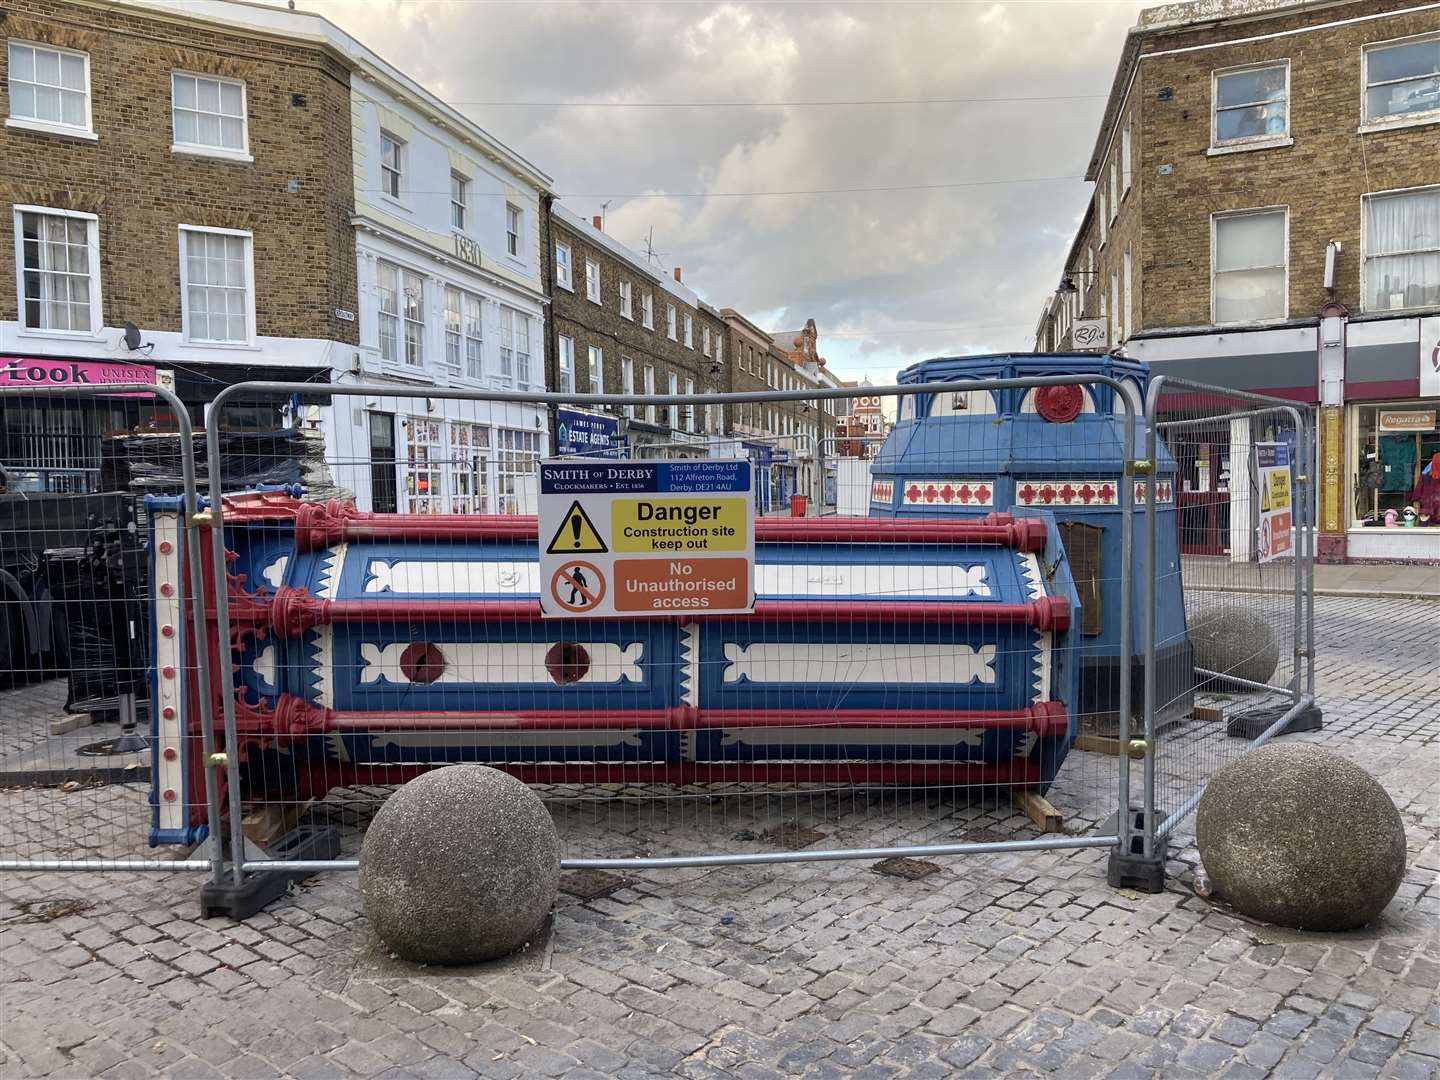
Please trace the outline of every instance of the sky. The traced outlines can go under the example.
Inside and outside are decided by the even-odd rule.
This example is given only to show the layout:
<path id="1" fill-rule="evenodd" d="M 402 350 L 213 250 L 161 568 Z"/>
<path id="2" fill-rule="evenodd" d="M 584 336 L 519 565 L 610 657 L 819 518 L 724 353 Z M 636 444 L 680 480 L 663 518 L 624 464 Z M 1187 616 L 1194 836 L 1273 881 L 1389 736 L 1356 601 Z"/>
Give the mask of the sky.
<path id="1" fill-rule="evenodd" d="M 841 376 L 889 383 L 898 369 L 926 357 L 1033 348 L 1034 329 L 1091 191 L 1083 177 L 1123 41 L 1143 4 L 1132 0 L 1030 0 L 1026 2 L 787 2 L 496 0 L 301 0 L 299 6 L 326 15 L 552 176 L 563 204 L 587 218 L 604 208 L 606 232 L 641 252 L 650 237 L 663 267 L 681 266 L 685 282 L 715 307 L 733 307 L 767 330 L 795 329 L 814 318 L 823 356 Z"/>

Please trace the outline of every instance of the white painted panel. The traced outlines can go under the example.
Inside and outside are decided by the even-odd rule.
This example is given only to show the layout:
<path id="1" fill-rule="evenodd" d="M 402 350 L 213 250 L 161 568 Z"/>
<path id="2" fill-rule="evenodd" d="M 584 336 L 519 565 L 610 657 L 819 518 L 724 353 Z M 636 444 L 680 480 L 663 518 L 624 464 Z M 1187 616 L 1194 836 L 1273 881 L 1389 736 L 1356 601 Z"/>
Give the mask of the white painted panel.
<path id="1" fill-rule="evenodd" d="M 962 644 L 817 644 L 759 643 L 746 646 L 727 641 L 724 646 L 727 664 L 723 676 L 725 683 L 737 683 L 742 676 L 753 682 L 849 684 L 865 683 L 894 684 L 922 683 L 964 685 L 972 683 L 993 684 L 995 679 L 996 644 L 981 645 L 978 650 Z"/>
<path id="2" fill-rule="evenodd" d="M 763 564 L 756 567 L 756 592 L 760 596 L 869 597 L 941 596 L 948 597 L 991 596 L 986 565 L 884 564 Z"/>
<path id="3" fill-rule="evenodd" d="M 388 746 L 403 747 L 472 747 L 476 746 L 521 748 L 530 747 L 598 746 L 619 747 L 636 747 L 641 744 L 640 733 L 636 731 L 580 729 L 574 730 L 495 730 L 473 729 L 469 731 L 430 731 L 375 733 L 372 741 L 376 748 Z"/>
<path id="4" fill-rule="evenodd" d="M 158 795 L 169 789 L 177 793 L 173 802 L 157 797 L 159 829 L 178 830 L 186 826 L 186 810 L 183 799 L 185 750 L 182 723 L 182 682 L 186 669 L 179 652 L 184 616 L 179 560 L 180 531 L 178 513 L 156 513 L 152 517 L 154 550 L 153 617 L 157 626 L 172 626 L 175 632 L 169 637 L 156 633 L 154 662 L 158 700 L 151 704 L 155 712 L 158 741 L 153 759 L 157 779 L 154 788 Z M 160 585 L 173 585 L 170 597 L 162 595 Z M 173 748 L 178 752 L 173 760 L 168 760 L 163 751 Z M 162 672 L 167 667 L 174 669 L 175 677 L 167 679 Z M 174 711 L 172 718 L 167 720 L 163 712 L 168 708 Z M 166 543 L 170 545 L 169 555 L 161 552 Z"/>
<path id="5" fill-rule="evenodd" d="M 445 662 L 445 668 L 439 679 L 427 685 L 489 683 L 554 683 L 545 665 L 546 654 L 552 646 L 551 642 L 491 643 L 435 642 Z M 590 667 L 577 682 L 613 683 L 624 677 L 636 684 L 644 680 L 639 664 L 644 652 L 644 643 L 634 642 L 622 647 L 613 643 L 581 643 L 590 658 Z M 401 670 L 401 657 L 412 642 L 397 642 L 381 646 L 365 642 L 360 647 L 362 666 L 358 674 L 361 685 L 383 681 L 402 685 L 411 683 Z"/>
<path id="6" fill-rule="evenodd" d="M 366 594 L 389 593 L 422 595 L 433 594 L 500 594 L 533 595 L 539 592 L 539 568 L 537 562 L 501 561 L 439 561 L 370 559 L 367 564 L 367 579 L 364 588 Z"/>
<path id="7" fill-rule="evenodd" d="M 746 744 L 754 746 L 797 745 L 817 745 L 864 746 L 871 745 L 982 746 L 984 738 L 984 729 L 866 727 L 766 727 L 726 728 L 721 737 L 721 746 Z"/>

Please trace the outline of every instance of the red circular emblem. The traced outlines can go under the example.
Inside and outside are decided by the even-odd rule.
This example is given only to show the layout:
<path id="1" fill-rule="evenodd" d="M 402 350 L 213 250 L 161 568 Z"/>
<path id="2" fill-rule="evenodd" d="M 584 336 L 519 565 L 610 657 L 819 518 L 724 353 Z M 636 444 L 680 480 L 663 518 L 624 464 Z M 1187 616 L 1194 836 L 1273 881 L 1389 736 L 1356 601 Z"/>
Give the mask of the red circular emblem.
<path id="1" fill-rule="evenodd" d="M 545 658 L 546 668 L 554 682 L 560 685 L 565 685 L 577 682 L 588 673 L 591 661 L 587 650 L 581 644 L 569 642 L 560 642 L 553 645 L 547 652 Z"/>
<path id="2" fill-rule="evenodd" d="M 446 665 L 442 652 L 436 645 L 426 642 L 413 642 L 402 652 L 400 660 L 401 671 L 410 683 L 429 684 L 436 682 L 444 672 Z"/>
<path id="3" fill-rule="evenodd" d="M 1084 391 L 1079 385 L 1058 385 L 1038 388 L 1035 392 L 1036 409 L 1040 416 L 1052 423 L 1067 423 L 1074 420 L 1082 411 Z"/>

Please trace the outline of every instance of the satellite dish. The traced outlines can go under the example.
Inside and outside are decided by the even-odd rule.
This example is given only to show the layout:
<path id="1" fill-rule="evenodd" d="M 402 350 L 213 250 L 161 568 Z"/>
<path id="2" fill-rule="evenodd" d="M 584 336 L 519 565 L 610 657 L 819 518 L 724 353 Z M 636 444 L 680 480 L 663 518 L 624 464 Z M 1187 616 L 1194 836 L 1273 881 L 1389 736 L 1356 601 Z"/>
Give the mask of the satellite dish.
<path id="1" fill-rule="evenodd" d="M 127 349 L 133 351 L 138 350 L 142 344 L 141 334 L 137 326 L 131 322 L 127 321 L 124 325 L 123 340 Z"/>

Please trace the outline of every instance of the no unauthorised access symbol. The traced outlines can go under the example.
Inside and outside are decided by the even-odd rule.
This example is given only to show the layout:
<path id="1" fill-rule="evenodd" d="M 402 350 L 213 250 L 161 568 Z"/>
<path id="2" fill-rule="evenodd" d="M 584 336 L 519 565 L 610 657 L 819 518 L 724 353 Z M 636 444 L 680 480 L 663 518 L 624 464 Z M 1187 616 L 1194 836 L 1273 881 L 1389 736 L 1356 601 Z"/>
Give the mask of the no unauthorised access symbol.
<path id="1" fill-rule="evenodd" d="M 546 550 L 548 554 L 606 554 L 609 549 L 580 502 L 576 499 L 567 511 Z"/>
<path id="2" fill-rule="evenodd" d="M 550 584 L 550 596 L 565 612 L 584 613 L 597 607 L 604 598 L 607 586 L 604 576 L 599 568 L 592 563 L 579 560 L 571 560 L 562 564 L 553 575 Z"/>

